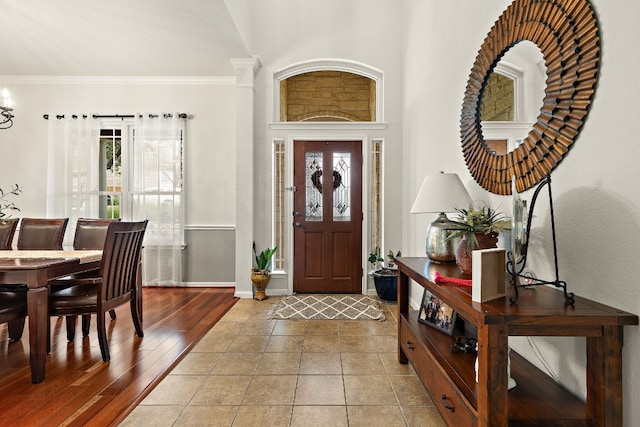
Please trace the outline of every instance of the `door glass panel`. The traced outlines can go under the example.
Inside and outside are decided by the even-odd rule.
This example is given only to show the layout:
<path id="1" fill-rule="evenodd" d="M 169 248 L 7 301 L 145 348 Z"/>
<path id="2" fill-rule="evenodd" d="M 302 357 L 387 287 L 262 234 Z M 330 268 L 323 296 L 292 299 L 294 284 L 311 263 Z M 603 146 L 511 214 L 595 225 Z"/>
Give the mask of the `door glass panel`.
<path id="1" fill-rule="evenodd" d="M 305 221 L 322 221 L 323 217 L 322 206 L 322 160 L 322 152 L 307 152 L 305 155 L 306 175 L 305 180 Z"/>
<path id="2" fill-rule="evenodd" d="M 290 216 L 286 215 L 286 208 L 285 201 L 287 196 L 285 189 L 286 172 L 285 169 L 286 149 L 284 140 L 276 138 L 273 142 L 273 174 L 274 202 L 273 206 L 274 228 L 274 244 L 279 248 L 272 260 L 272 266 L 273 270 L 283 270 L 286 268 L 285 261 L 285 255 L 288 250 L 286 238 L 286 233 L 288 222 Z"/>
<path id="3" fill-rule="evenodd" d="M 333 200 L 333 221 L 351 221 L 351 208 L 350 204 L 351 196 L 351 178 L 350 174 L 351 158 L 350 153 L 342 153 L 336 152 L 333 156 L 333 169 L 332 178 Z"/>
<path id="4" fill-rule="evenodd" d="M 370 156 L 370 179 L 369 192 L 370 202 L 369 219 L 370 229 L 369 252 L 372 252 L 374 247 L 382 247 L 382 223 L 381 219 L 382 193 L 381 189 L 382 181 L 382 147 L 383 141 L 380 139 L 374 139 L 372 142 Z"/>

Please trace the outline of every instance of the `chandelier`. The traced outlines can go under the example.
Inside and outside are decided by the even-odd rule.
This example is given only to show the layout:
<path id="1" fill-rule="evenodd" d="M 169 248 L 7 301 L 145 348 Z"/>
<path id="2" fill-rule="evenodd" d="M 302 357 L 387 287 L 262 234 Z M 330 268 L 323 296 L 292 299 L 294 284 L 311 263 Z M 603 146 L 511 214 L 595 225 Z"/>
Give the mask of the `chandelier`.
<path id="1" fill-rule="evenodd" d="M 2 90 L 2 96 L 4 100 L 3 104 L 0 108 L 0 129 L 6 129 L 10 128 L 13 124 L 12 120 L 14 116 L 12 113 L 13 109 L 12 108 L 13 102 L 9 92 L 6 88 Z"/>

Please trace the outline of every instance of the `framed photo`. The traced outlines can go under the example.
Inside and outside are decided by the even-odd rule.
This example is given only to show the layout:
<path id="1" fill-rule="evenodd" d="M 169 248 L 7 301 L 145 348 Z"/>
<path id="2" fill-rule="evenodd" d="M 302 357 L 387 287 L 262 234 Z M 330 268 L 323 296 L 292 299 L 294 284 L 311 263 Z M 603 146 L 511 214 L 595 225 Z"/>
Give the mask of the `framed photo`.
<path id="1" fill-rule="evenodd" d="M 419 321 L 437 329 L 449 335 L 453 335 L 457 315 L 455 311 L 426 289 L 425 288 L 420 308 L 418 318 Z"/>

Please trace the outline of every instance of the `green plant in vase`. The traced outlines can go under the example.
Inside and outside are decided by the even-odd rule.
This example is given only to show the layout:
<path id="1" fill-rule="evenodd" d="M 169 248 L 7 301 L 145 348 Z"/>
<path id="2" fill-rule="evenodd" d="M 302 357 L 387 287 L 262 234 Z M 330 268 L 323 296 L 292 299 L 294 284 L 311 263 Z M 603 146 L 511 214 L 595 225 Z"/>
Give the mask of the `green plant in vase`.
<path id="1" fill-rule="evenodd" d="M 251 279 L 255 289 L 255 299 L 259 300 L 263 300 L 267 298 L 266 293 L 266 288 L 270 278 L 270 268 L 273 255 L 277 252 L 277 246 L 263 250 L 258 254 L 256 250 L 256 246 L 254 241 L 253 246 L 253 250 L 255 261 L 255 267 L 252 268 Z"/>
<path id="2" fill-rule="evenodd" d="M 473 250 L 493 248 L 497 246 L 498 238 L 499 233 L 511 229 L 511 219 L 504 214 L 493 209 L 484 202 L 476 202 L 469 205 L 467 209 L 456 208 L 457 216 L 450 220 L 451 224 L 448 228 L 453 231 L 449 237 L 449 239 L 461 238 L 460 242 L 456 252 L 456 263 L 466 274 L 471 274 L 472 268 L 471 254 Z"/>
<path id="3" fill-rule="evenodd" d="M 20 195 L 23 191 L 19 188 L 18 184 L 14 184 L 14 186 L 10 188 L 10 190 L 6 192 L 0 188 L 0 220 L 6 219 L 12 216 L 5 211 L 20 211 L 20 209 L 16 206 L 14 202 L 10 202 L 8 199 L 9 196 L 16 196 Z"/>

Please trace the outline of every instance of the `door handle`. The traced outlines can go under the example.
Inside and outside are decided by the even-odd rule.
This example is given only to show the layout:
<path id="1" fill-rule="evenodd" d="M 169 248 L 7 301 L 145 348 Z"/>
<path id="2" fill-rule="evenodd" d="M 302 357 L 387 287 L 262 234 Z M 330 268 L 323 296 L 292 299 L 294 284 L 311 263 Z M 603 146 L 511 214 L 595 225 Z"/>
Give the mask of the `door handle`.
<path id="1" fill-rule="evenodd" d="M 295 216 L 300 216 L 303 214 L 299 211 L 294 211 L 293 214 Z"/>
<path id="2" fill-rule="evenodd" d="M 301 223 L 299 222 L 295 222 L 294 225 L 296 227 L 301 227 Z"/>

